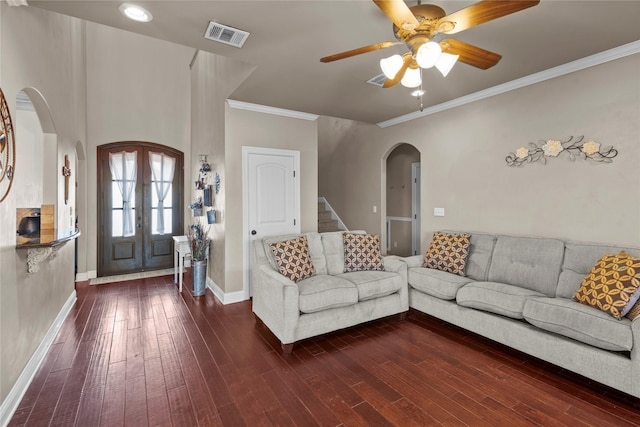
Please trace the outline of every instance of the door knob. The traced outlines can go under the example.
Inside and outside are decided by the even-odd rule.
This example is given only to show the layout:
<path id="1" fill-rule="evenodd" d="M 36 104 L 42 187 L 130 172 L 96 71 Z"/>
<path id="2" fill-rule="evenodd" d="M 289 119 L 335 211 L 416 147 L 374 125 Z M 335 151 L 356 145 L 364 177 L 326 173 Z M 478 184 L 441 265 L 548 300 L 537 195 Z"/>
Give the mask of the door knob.
<path id="1" fill-rule="evenodd" d="M 251 235 L 256 235 L 257 233 L 257 231 L 255 230 L 251 230 Z"/>

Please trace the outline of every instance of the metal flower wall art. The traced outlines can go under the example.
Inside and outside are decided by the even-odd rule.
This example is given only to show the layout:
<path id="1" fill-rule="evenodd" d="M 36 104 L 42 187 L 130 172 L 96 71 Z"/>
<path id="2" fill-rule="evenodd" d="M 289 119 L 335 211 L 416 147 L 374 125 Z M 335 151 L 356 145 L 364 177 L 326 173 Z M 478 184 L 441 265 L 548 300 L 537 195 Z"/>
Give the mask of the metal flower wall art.
<path id="1" fill-rule="evenodd" d="M 551 139 L 544 141 L 540 141 L 539 144 L 530 142 L 527 147 L 523 146 L 512 152 L 505 159 L 507 165 L 520 167 L 528 163 L 540 162 L 546 164 L 548 158 L 554 158 L 566 152 L 572 162 L 579 158 L 604 163 L 611 163 L 613 158 L 617 156 L 618 151 L 611 146 L 602 147 L 600 143 L 590 140 L 585 141 L 584 136 L 574 137 L 570 136 L 567 140 L 563 141 Z"/>

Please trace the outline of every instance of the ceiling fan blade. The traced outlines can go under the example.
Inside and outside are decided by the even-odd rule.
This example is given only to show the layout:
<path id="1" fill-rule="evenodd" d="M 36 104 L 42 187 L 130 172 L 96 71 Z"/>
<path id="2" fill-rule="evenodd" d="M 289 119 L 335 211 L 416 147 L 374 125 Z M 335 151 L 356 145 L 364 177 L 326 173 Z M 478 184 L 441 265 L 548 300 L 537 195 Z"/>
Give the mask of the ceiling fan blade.
<path id="1" fill-rule="evenodd" d="M 411 31 L 420 24 L 409 8 L 403 0 L 372 0 L 398 28 Z"/>
<path id="2" fill-rule="evenodd" d="M 324 63 L 331 62 L 342 59 L 347 58 L 361 54 L 370 52 L 394 46 L 400 43 L 389 41 L 367 46 L 352 50 L 324 57 L 319 60 Z"/>
<path id="3" fill-rule="evenodd" d="M 495 19 L 532 7 L 538 4 L 540 0 L 512 0 L 508 1 L 484 0 L 439 19 L 436 27 L 442 32 L 448 34 L 454 34 L 489 21 Z"/>
<path id="4" fill-rule="evenodd" d="M 472 66 L 485 70 L 495 65 L 501 59 L 501 55 L 491 52 L 455 39 L 447 39 L 440 42 L 442 52 L 460 56 L 458 60 Z"/>
<path id="5" fill-rule="evenodd" d="M 388 88 L 392 87 L 396 85 L 401 81 L 410 65 L 413 59 L 412 55 L 409 53 L 403 54 L 403 64 L 399 70 L 396 74 L 393 79 L 386 79 L 382 87 L 384 88 Z"/>

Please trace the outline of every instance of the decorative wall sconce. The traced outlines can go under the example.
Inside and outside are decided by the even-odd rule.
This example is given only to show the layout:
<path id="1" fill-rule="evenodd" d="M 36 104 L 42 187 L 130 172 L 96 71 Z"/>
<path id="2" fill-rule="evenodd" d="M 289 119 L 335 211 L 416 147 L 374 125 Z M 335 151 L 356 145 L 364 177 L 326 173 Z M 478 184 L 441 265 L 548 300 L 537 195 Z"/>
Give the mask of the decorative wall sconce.
<path id="1" fill-rule="evenodd" d="M 204 177 L 207 173 L 211 171 L 211 167 L 209 163 L 208 162 L 208 155 L 204 154 L 200 154 L 200 164 L 201 162 L 200 172 Z"/>
<path id="2" fill-rule="evenodd" d="M 519 148 L 514 152 L 509 153 L 505 160 L 508 166 L 522 166 L 527 163 L 541 162 L 543 164 L 547 164 L 547 158 L 552 158 L 557 157 L 562 153 L 567 153 L 571 162 L 579 158 L 604 163 L 611 163 L 613 158 L 617 156 L 618 150 L 610 146 L 602 147 L 600 143 L 590 140 L 584 142 L 584 136 L 574 137 L 570 136 L 567 140 L 563 141 L 551 139 L 544 141 L 540 141 L 540 146 L 534 143 L 530 142 L 527 147 L 524 146 Z"/>

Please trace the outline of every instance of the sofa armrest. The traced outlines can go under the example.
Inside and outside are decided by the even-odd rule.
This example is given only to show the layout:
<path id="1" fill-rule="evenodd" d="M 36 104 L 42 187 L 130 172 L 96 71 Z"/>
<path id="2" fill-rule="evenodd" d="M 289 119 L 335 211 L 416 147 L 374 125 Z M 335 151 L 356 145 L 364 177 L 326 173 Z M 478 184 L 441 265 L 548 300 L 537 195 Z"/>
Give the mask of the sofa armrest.
<path id="1" fill-rule="evenodd" d="M 423 259 L 424 259 L 423 255 L 416 255 L 408 257 L 402 258 L 402 261 L 406 263 L 408 268 L 422 267 L 423 265 Z"/>
<path id="2" fill-rule="evenodd" d="M 253 304 L 253 310 L 258 316 L 280 340 L 284 344 L 294 342 L 294 337 L 293 332 L 297 325 L 300 313 L 299 308 L 299 292 L 297 284 L 275 271 L 269 266 L 261 265 L 258 270 L 259 280 L 254 281 Z"/>
<path id="3" fill-rule="evenodd" d="M 394 256 L 384 256 L 383 260 L 385 271 L 394 272 L 401 276 L 401 278 L 403 285 L 399 292 L 402 308 L 408 310 L 409 308 L 408 289 L 407 276 L 407 265 L 401 258 Z"/>

